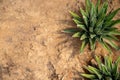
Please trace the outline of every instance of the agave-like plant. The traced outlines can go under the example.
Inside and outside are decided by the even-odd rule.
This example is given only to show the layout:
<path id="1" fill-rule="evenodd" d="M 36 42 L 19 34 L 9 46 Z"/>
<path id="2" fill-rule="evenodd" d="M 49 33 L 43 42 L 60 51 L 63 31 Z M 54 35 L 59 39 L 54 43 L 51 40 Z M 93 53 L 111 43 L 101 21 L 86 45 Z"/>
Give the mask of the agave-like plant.
<path id="1" fill-rule="evenodd" d="M 112 58 L 110 56 L 104 57 L 104 64 L 100 59 L 100 58 L 96 56 L 95 59 L 97 63 L 97 66 L 96 67 L 92 66 L 88 66 L 84 68 L 90 73 L 86 74 L 82 74 L 80 75 L 91 80 L 120 80 L 120 72 L 118 70 L 119 63 L 120 61 L 120 57 L 114 62 L 112 62 Z"/>
<path id="2" fill-rule="evenodd" d="M 72 33 L 74 35 L 71 37 L 76 37 L 80 38 L 81 41 L 82 39 L 81 49 L 80 47 L 80 52 L 82 52 L 87 44 L 91 45 L 90 46 L 90 48 L 93 52 L 95 50 L 96 46 L 96 42 L 97 42 L 101 43 L 104 47 L 105 48 L 110 52 L 112 52 L 110 46 L 116 49 L 117 51 L 119 48 L 115 43 L 114 41 L 118 41 L 117 37 L 116 36 L 116 35 L 120 35 L 120 31 L 116 28 L 114 26 L 119 23 L 120 23 L 120 19 L 114 20 L 113 19 L 116 14 L 117 14 L 120 9 L 120 8 L 117 9 L 113 11 L 108 13 L 107 11 L 108 7 L 108 3 L 106 0 L 101 6 L 100 1 L 101 0 L 98 0 L 96 4 L 94 4 L 90 1 L 92 0 L 86 0 L 85 10 L 81 9 L 80 10 L 81 16 L 80 16 L 75 13 L 70 11 L 70 12 L 73 17 L 74 22 L 77 24 L 77 28 L 75 29 L 67 29 L 62 32 L 68 33 Z"/>

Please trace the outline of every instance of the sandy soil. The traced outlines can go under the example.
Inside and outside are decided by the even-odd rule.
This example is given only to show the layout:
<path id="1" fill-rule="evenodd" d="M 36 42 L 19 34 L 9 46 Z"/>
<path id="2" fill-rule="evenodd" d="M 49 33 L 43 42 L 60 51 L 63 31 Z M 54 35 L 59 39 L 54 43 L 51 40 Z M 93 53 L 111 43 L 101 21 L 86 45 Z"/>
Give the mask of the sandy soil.
<path id="1" fill-rule="evenodd" d="M 79 48 L 81 44 L 81 43 L 78 39 L 74 39 L 69 35 L 61 33 L 62 30 L 68 28 L 75 27 L 75 25 L 72 21 L 71 16 L 68 12 L 70 10 L 78 12 L 79 8 L 83 6 L 84 4 L 84 0 L 0 0 L 0 80 L 84 80 L 83 78 L 79 76 L 79 72 L 83 72 L 82 66 L 92 59 L 92 55 L 89 53 L 91 53 L 88 49 L 88 48 L 85 49 L 84 54 L 79 54 Z M 96 50 L 96 54 L 105 55 L 106 51 L 98 44 L 98 46 Z M 115 8 L 116 8 L 120 7 L 120 3 L 119 0 L 115 0 L 114 4 L 110 7 Z M 114 51 L 115 55 L 119 56 L 119 51 Z M 120 18 L 120 12 L 117 16 L 117 18 Z M 120 28 L 120 25 L 116 27 Z"/>

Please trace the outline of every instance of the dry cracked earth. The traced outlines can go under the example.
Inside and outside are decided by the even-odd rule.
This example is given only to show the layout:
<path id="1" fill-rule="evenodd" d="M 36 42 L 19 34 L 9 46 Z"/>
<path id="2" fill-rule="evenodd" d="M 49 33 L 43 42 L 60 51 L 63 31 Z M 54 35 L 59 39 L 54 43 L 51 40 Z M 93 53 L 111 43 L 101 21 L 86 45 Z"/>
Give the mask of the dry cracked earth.
<path id="1" fill-rule="evenodd" d="M 76 26 L 73 22 L 70 14 L 69 13 L 70 9 L 72 11 L 78 12 L 79 8 L 84 6 L 84 1 L 86 0 L 0 0 L 0 80 L 84 80 L 79 74 L 84 71 L 83 70 L 83 65 L 86 65 L 92 58 L 91 52 L 90 51 L 87 46 L 83 54 L 79 54 L 79 48 L 81 44 L 81 40 L 80 42 L 79 39 L 75 39 L 71 38 L 71 35 L 68 35 L 61 32 L 62 30 L 67 28 L 76 27 Z M 120 7 L 120 3 L 119 0 L 113 0 L 113 2 L 110 2 L 109 10 L 115 9 L 119 7 Z M 105 55 L 106 51 L 98 44 L 97 45 L 96 54 Z M 114 51 L 115 55 L 114 57 L 118 56 L 120 52 L 120 51 Z M 116 18 L 120 18 L 120 11 L 116 17 Z M 116 26 L 120 29 L 120 25 Z"/>

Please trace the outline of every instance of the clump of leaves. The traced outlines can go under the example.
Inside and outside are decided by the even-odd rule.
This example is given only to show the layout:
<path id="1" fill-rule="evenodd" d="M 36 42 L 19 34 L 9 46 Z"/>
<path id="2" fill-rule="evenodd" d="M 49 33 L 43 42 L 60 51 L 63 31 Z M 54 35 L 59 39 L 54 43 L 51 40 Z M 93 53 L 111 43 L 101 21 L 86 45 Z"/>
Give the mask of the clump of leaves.
<path id="1" fill-rule="evenodd" d="M 82 74 L 80 75 L 91 80 L 120 80 L 120 74 L 118 70 L 119 63 L 120 61 L 120 57 L 114 62 L 112 62 L 112 60 L 110 56 L 104 57 L 104 62 L 103 64 L 99 57 L 96 56 L 95 59 L 97 63 L 97 67 L 92 66 L 88 66 L 84 68 L 90 73 L 88 74 Z"/>
<path id="2" fill-rule="evenodd" d="M 75 13 L 74 12 L 70 12 L 73 17 L 73 21 L 77 24 L 77 28 L 75 29 L 67 29 L 62 32 L 68 33 L 72 33 L 74 35 L 71 37 L 76 37 L 80 38 L 81 41 L 82 39 L 82 44 L 80 50 L 80 52 L 82 52 L 87 44 L 91 45 L 90 46 L 90 48 L 93 52 L 95 50 L 96 46 L 96 42 L 97 42 L 101 43 L 104 47 L 105 48 L 110 52 L 111 52 L 111 50 L 110 46 L 116 49 L 117 51 L 119 48 L 115 43 L 114 41 L 118 41 L 118 39 L 114 36 L 119 35 L 120 35 L 120 31 L 116 28 L 114 26 L 119 23 L 120 23 L 120 19 L 116 20 L 113 20 L 114 16 L 117 14 L 120 9 L 120 8 L 117 9 L 111 12 L 107 13 L 108 6 L 108 2 L 106 0 L 101 6 L 100 1 L 101 0 L 98 0 L 96 4 L 94 5 L 90 0 L 86 0 L 86 4 L 85 8 L 86 8 L 85 10 L 81 9 L 80 8 L 81 17 Z"/>

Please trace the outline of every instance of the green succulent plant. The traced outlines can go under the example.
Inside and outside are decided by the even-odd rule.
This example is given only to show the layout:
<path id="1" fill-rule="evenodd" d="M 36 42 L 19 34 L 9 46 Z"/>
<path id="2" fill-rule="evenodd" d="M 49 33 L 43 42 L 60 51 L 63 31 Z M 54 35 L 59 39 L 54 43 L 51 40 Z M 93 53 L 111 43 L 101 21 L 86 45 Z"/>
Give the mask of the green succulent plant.
<path id="1" fill-rule="evenodd" d="M 113 20 L 114 16 L 117 14 L 120 9 L 120 8 L 117 9 L 111 12 L 107 13 L 108 6 L 108 2 L 106 0 L 101 6 L 100 1 L 101 0 L 98 0 L 96 4 L 94 5 L 90 0 L 86 0 L 85 10 L 81 9 L 80 10 L 81 16 L 80 16 L 75 13 L 70 11 L 70 13 L 73 17 L 73 21 L 77 24 L 77 28 L 75 29 L 67 29 L 62 32 L 68 33 L 72 33 L 73 34 L 72 37 L 76 37 L 80 38 L 81 41 L 82 39 L 81 49 L 80 47 L 80 52 L 83 52 L 84 49 L 87 44 L 91 45 L 90 46 L 90 48 L 93 52 L 95 50 L 96 46 L 96 42 L 98 42 L 104 46 L 104 48 L 105 48 L 110 52 L 112 52 L 110 46 L 116 49 L 117 51 L 119 48 L 115 43 L 114 41 L 118 41 L 117 37 L 116 36 L 116 35 L 120 35 L 120 31 L 116 28 L 114 26 L 119 23 L 120 23 L 120 19 L 116 20 Z"/>
<path id="2" fill-rule="evenodd" d="M 114 62 L 112 62 L 112 60 L 110 56 L 104 57 L 104 62 L 103 64 L 99 57 L 96 56 L 95 59 L 97 63 L 97 66 L 96 67 L 92 66 L 88 66 L 84 68 L 90 73 L 88 74 L 82 74 L 80 75 L 91 80 L 120 80 L 120 72 L 118 70 L 119 63 L 120 61 L 120 57 Z"/>

